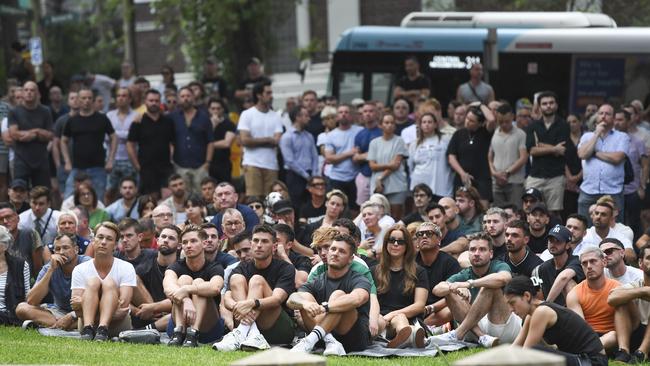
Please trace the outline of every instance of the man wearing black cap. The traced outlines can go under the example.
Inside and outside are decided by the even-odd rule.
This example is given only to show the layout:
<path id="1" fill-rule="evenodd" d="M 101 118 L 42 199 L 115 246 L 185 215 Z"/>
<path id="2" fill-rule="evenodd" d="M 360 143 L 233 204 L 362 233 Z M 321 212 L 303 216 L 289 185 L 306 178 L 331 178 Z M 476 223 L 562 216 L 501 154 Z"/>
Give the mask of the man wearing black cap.
<path id="1" fill-rule="evenodd" d="M 272 205 L 271 211 L 274 222 L 288 225 L 294 233 L 296 238 L 298 238 L 302 236 L 305 224 L 300 222 L 297 222 L 295 218 L 295 212 L 291 202 L 288 200 L 279 200 Z M 309 256 L 313 255 L 313 250 L 300 244 L 296 241 L 293 242 L 293 250 L 304 255 Z"/>
<path id="2" fill-rule="evenodd" d="M 529 212 L 530 208 L 537 203 L 543 203 L 544 201 L 542 192 L 535 188 L 529 188 L 524 191 L 524 193 L 521 198 L 522 200 L 522 207 L 525 212 Z"/>
<path id="3" fill-rule="evenodd" d="M 547 302 L 554 302 L 565 307 L 565 296 L 574 287 L 585 278 L 583 271 L 578 258 L 572 255 L 570 251 L 571 233 L 565 226 L 557 225 L 548 233 L 548 249 L 553 258 L 539 265 L 533 272 L 533 276 L 542 280 L 542 292 Z"/>
<path id="4" fill-rule="evenodd" d="M 27 184 L 23 179 L 15 179 L 10 183 L 8 194 L 9 198 L 9 202 L 13 205 L 17 213 L 19 214 L 30 209 L 27 199 L 28 195 Z"/>
<path id="5" fill-rule="evenodd" d="M 264 73 L 263 69 L 263 65 L 259 58 L 253 56 L 249 61 L 247 65 L 247 74 L 246 76 L 239 85 L 238 89 L 235 92 L 235 98 L 241 101 L 248 99 L 253 97 L 252 91 L 255 84 L 263 81 L 271 81 Z"/>
<path id="6" fill-rule="evenodd" d="M 201 79 L 206 93 L 209 98 L 218 98 L 227 100 L 230 96 L 227 83 L 220 74 L 220 66 L 218 60 L 211 56 L 206 59 L 204 66 L 203 75 Z"/>
<path id="7" fill-rule="evenodd" d="M 542 203 L 536 203 L 530 207 L 530 209 L 527 214 L 527 221 L 530 227 L 530 238 L 528 246 L 534 253 L 539 254 L 543 252 L 546 248 L 548 231 L 551 226 L 549 225 L 550 217 L 547 207 Z"/>

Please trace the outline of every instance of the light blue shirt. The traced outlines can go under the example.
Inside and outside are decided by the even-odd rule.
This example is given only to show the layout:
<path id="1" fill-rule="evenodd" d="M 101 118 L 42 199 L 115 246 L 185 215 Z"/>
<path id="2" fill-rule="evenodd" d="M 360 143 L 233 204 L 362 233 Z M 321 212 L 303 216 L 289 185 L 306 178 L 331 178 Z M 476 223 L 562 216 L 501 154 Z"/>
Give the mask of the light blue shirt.
<path id="1" fill-rule="evenodd" d="M 284 161 L 285 168 L 290 170 L 308 180 L 312 175 L 318 175 L 318 154 L 313 136 L 308 132 L 304 130 L 300 131 L 292 127 L 282 135 L 280 142 L 280 148 Z"/>
<path id="2" fill-rule="evenodd" d="M 582 160 L 583 174 L 583 182 L 580 187 L 583 192 L 594 195 L 599 194 L 619 194 L 623 191 L 624 177 L 624 161 L 616 165 L 604 161 L 595 157 L 595 152 L 624 152 L 627 156 L 629 152 L 630 139 L 627 134 L 616 130 L 612 130 L 603 138 L 599 137 L 594 148 L 594 154 L 588 159 Z M 593 138 L 594 132 L 587 132 L 581 138 L 578 147 L 579 148 L 585 143 Z"/>
<path id="3" fill-rule="evenodd" d="M 111 217 L 113 222 L 118 222 L 126 216 L 127 212 L 123 204 L 123 199 L 120 198 L 104 209 Z M 139 215 L 137 207 L 138 203 L 136 199 L 133 204 L 134 206 L 130 213 L 129 217 L 137 220 L 139 219 Z"/>
<path id="4" fill-rule="evenodd" d="M 326 150 L 335 154 L 339 154 L 351 150 L 355 145 L 355 137 L 363 128 L 353 124 L 349 129 L 345 130 L 338 128 L 334 129 L 327 135 Z M 352 158 L 348 158 L 336 164 L 333 164 L 330 173 L 329 178 L 338 181 L 349 182 L 354 180 L 359 171 L 359 166 L 352 161 Z"/>

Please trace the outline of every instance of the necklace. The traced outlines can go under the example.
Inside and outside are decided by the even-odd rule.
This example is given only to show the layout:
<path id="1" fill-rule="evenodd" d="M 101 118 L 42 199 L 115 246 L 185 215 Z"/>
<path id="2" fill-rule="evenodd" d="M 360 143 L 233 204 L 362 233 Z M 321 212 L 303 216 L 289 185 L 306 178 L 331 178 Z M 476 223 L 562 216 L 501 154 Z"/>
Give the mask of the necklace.
<path id="1" fill-rule="evenodd" d="M 402 267 L 396 267 L 398 268 L 392 267 L 391 266 L 390 270 L 396 272 L 401 271 L 402 269 Z"/>
<path id="2" fill-rule="evenodd" d="M 469 144 L 472 145 L 473 145 L 474 141 L 475 135 L 473 135 L 470 133 L 469 135 L 468 133 L 469 140 Z"/>

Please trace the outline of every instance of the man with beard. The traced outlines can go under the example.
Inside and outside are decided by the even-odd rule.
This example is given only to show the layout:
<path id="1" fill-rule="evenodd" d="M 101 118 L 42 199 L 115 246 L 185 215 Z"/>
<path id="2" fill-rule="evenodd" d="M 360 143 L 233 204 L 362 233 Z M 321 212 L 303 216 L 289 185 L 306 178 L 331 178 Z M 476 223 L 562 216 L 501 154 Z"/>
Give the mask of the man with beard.
<path id="1" fill-rule="evenodd" d="M 238 267 L 233 270 L 228 283 L 228 290 L 224 297 L 224 306 L 233 313 L 234 319 L 240 324 L 221 341 L 213 344 L 213 349 L 220 351 L 233 351 L 241 349 L 261 350 L 270 348 L 270 344 L 290 344 L 294 337 L 293 323 L 283 306 L 287 298 L 295 289 L 295 269 L 291 264 L 273 257 L 273 253 L 277 245 L 277 237 L 272 227 L 264 224 L 255 226 L 252 232 L 252 239 L 253 261 L 240 263 Z"/>
<path id="2" fill-rule="evenodd" d="M 175 134 L 172 120 L 167 116 L 162 114 L 160 108 L 160 93 L 154 89 L 147 90 L 145 99 L 146 111 L 140 122 L 131 123 L 127 140 L 127 151 L 130 159 L 135 169 L 140 175 L 140 194 L 153 194 L 155 198 L 160 198 L 160 190 L 166 183 L 167 179 L 173 171 L 170 159 L 170 146 L 175 140 Z"/>
<path id="3" fill-rule="evenodd" d="M 73 329 L 76 324 L 77 317 L 70 305 L 71 292 L 70 288 L 73 269 L 79 264 L 88 261 L 90 257 L 78 254 L 78 246 L 71 235 L 59 234 L 54 241 L 54 252 L 49 263 L 42 268 L 34 285 L 27 295 L 27 301 L 19 304 L 16 309 L 16 316 L 24 322 L 22 327 L 27 328 L 30 323 L 35 323 L 40 327 L 57 328 L 67 330 Z M 40 304 L 49 293 L 52 297 L 54 303 Z"/>
<path id="4" fill-rule="evenodd" d="M 133 295 L 132 302 L 132 320 L 135 328 L 143 327 L 156 329 L 160 331 L 166 329 L 172 308 L 172 302 L 165 294 L 163 287 L 164 274 L 167 268 L 172 264 L 176 262 L 180 235 L 180 228 L 169 224 L 162 229 L 157 239 L 158 247 L 158 252 L 157 256 L 141 263 L 136 269 L 136 273 L 138 277 L 138 283 Z"/>
<path id="5" fill-rule="evenodd" d="M 120 194 L 121 198 L 117 200 L 107 207 L 105 210 L 110 215 L 113 222 L 118 222 L 124 218 L 127 217 L 135 219 L 139 219 L 139 215 L 137 207 L 138 204 L 137 199 L 137 184 L 135 178 L 131 177 L 123 177 L 120 182 Z"/>
<path id="6" fill-rule="evenodd" d="M 370 292 L 371 284 L 363 275 L 350 269 L 356 250 L 355 240 L 350 235 L 337 235 L 329 246 L 327 271 L 311 280 L 300 288 L 299 292 L 292 294 L 287 303 L 291 309 L 299 310 L 306 327 L 310 333 L 292 348 L 291 352 L 309 352 L 313 349 L 317 342 L 322 340 L 325 344 L 324 355 L 344 355 L 348 352 L 365 350 L 370 343 L 368 328 L 370 305 Z"/>
<path id="7" fill-rule="evenodd" d="M 540 278 L 542 283 L 541 288 L 545 299 L 549 302 L 554 302 L 565 307 L 565 296 L 579 283 L 585 278 L 584 274 L 579 262 L 578 257 L 572 255 L 570 251 L 571 233 L 565 226 L 557 225 L 548 233 L 547 240 L 548 249 L 553 258 L 539 265 L 533 272 L 532 277 Z"/>
<path id="8" fill-rule="evenodd" d="M 599 336 L 605 350 L 614 354 L 615 361 L 630 362 L 630 349 L 637 349 L 640 344 L 641 337 L 638 333 L 635 338 L 629 338 L 632 331 L 639 327 L 640 322 L 638 309 L 634 303 L 630 303 L 614 306 L 608 303 L 608 296 L 615 288 L 620 288 L 621 284 L 617 281 L 606 277 L 604 271 L 607 261 L 603 252 L 598 248 L 588 248 L 580 256 L 580 263 L 586 275 L 586 280 L 574 287 L 567 296 L 567 307 L 582 317 L 594 330 Z"/>
<path id="9" fill-rule="evenodd" d="M 357 199 L 357 189 L 354 181 L 360 168 L 353 162 L 353 157 L 357 151 L 355 147 L 355 137 L 363 128 L 352 123 L 351 108 L 349 105 L 340 105 L 337 110 L 337 119 L 338 127 L 328 133 L 325 149 L 325 160 L 327 164 L 331 164 L 327 190 L 328 192 L 334 189 L 339 189 L 347 195 L 350 207 L 357 211 L 359 207 L 356 203 Z"/>
<path id="10" fill-rule="evenodd" d="M 549 208 L 555 215 L 559 215 L 563 207 L 565 184 L 565 168 L 566 162 L 565 153 L 567 145 L 571 145 L 569 125 L 563 119 L 557 115 L 558 99 L 555 93 L 550 91 L 546 91 L 539 94 L 538 99 L 542 114 L 542 119 L 531 122 L 527 131 L 526 146 L 532 159 L 530 172 L 525 184 L 526 188 L 535 188 L 541 191 Z"/>
<path id="11" fill-rule="evenodd" d="M 571 233 L 571 241 L 570 246 L 572 255 L 578 256 L 588 247 L 594 245 L 586 244 L 583 240 L 587 230 L 588 221 L 586 217 L 578 214 L 572 214 L 567 217 L 566 226 Z M 546 261 L 554 257 L 549 252 L 546 248 L 543 253 L 538 256 L 544 261 Z"/>
<path id="12" fill-rule="evenodd" d="M 428 316 L 425 320 L 426 324 L 431 325 L 438 325 L 444 323 L 452 318 L 445 302 L 441 298 L 434 295 L 432 291 L 440 282 L 459 272 L 461 268 L 456 259 L 450 255 L 440 250 L 440 242 L 442 234 L 439 226 L 431 222 L 423 222 L 417 229 L 415 235 L 415 244 L 418 251 L 416 258 L 416 263 L 425 269 L 427 273 L 429 282 L 429 292 L 425 312 Z"/>
<path id="13" fill-rule="evenodd" d="M 437 225 L 441 232 L 440 241 L 440 245 L 448 254 L 455 255 L 461 254 L 465 247 L 460 248 L 460 244 L 467 245 L 467 240 L 463 235 L 461 240 L 461 235 L 459 231 L 451 232 L 447 230 L 446 223 L 447 218 L 445 208 L 434 202 L 434 203 L 430 203 L 426 210 L 428 221 Z M 459 246 L 460 250 L 456 250 L 456 243 L 460 243 Z"/>
<path id="14" fill-rule="evenodd" d="M 149 249 L 142 249 L 140 246 L 140 241 L 138 235 L 140 230 L 138 221 L 131 218 L 123 218 L 118 224 L 118 228 L 120 231 L 120 238 L 121 250 L 115 253 L 116 257 L 130 263 L 135 267 L 144 262 L 148 262 L 157 255 L 155 250 Z"/>
<path id="15" fill-rule="evenodd" d="M 445 210 L 446 222 L 446 226 L 448 231 L 453 232 L 459 230 L 461 226 L 461 220 L 459 214 L 459 210 L 455 200 L 453 197 L 442 197 L 438 202 Z"/>
<path id="16" fill-rule="evenodd" d="M 634 333 L 630 335 L 630 339 L 634 339 L 641 340 L 641 343 L 631 356 L 636 363 L 641 363 L 647 361 L 646 357 L 650 349 L 650 332 L 648 326 L 648 322 L 650 319 L 650 302 L 648 294 L 650 287 L 650 246 L 645 245 L 639 249 L 639 266 L 643 273 L 643 278 L 614 289 L 609 295 L 608 300 L 608 304 L 612 306 L 621 306 L 627 304 L 633 303 L 637 306 L 639 313 L 641 326 Z M 629 348 L 630 351 L 635 348 Z"/>
<path id="17" fill-rule="evenodd" d="M 221 265 L 224 269 L 238 260 L 231 255 L 220 250 L 220 242 L 217 227 L 211 223 L 203 223 L 200 227 L 205 234 L 205 238 L 202 237 L 205 256 L 207 261 L 212 262 L 216 262 Z M 229 239 L 233 236 L 233 235 L 227 239 Z"/>
<path id="18" fill-rule="evenodd" d="M 531 234 L 528 246 L 534 253 L 538 254 L 543 252 L 546 248 L 547 236 L 549 228 L 549 224 L 550 216 L 547 207 L 542 203 L 537 203 L 531 207 L 529 212 L 527 214 L 527 219 Z"/>
<path id="19" fill-rule="evenodd" d="M 120 236 L 118 226 L 110 222 L 104 222 L 98 225 L 93 242 L 95 258 L 85 262 L 74 268 L 72 275 L 71 290 L 71 307 L 82 318 L 79 323 L 81 339 L 85 340 L 106 341 L 111 337 L 116 336 L 123 330 L 130 330 L 132 326 L 128 313 L 133 291 L 137 284 L 135 271 L 132 264 L 112 256 Z"/>
<path id="20" fill-rule="evenodd" d="M 606 238 L 598 245 L 605 255 L 606 261 L 605 276 L 617 281 L 622 285 L 637 281 L 643 278 L 643 274 L 642 270 L 631 266 L 627 266 L 624 261 L 624 246 L 618 239 L 612 238 Z"/>
<path id="21" fill-rule="evenodd" d="M 492 239 L 486 232 L 480 232 L 469 237 L 469 249 L 471 266 L 450 277 L 444 282 L 440 282 L 433 290 L 434 296 L 444 297 L 454 319 L 460 323 L 458 328 L 439 336 L 441 340 L 454 341 L 463 340 L 471 331 L 477 337 L 480 345 L 487 348 L 495 346 L 501 342 L 512 343 L 517 336 L 521 328 L 521 319 L 511 312 L 503 294 L 503 288 L 512 278 L 510 268 L 506 263 L 493 258 Z"/>
<path id="22" fill-rule="evenodd" d="M 614 213 L 614 208 L 609 202 L 598 201 L 591 216 L 594 225 L 588 229 L 583 240 L 585 245 L 597 247 L 604 238 L 616 238 L 625 246 L 625 255 L 627 263 L 633 263 L 636 258 L 636 254 L 633 249 L 631 241 L 619 230 L 612 228 L 611 224 Z"/>
<path id="23" fill-rule="evenodd" d="M 427 214 L 426 209 L 429 204 L 433 199 L 433 193 L 431 189 L 428 185 L 424 183 L 420 183 L 415 186 L 412 190 L 412 192 L 415 209 L 414 211 L 406 215 L 402 218 L 401 222 L 406 226 L 414 222 L 422 222 L 427 221 Z"/>
<path id="24" fill-rule="evenodd" d="M 528 242 L 530 238 L 530 233 L 527 225 L 524 221 L 518 220 L 506 224 L 505 234 L 507 254 L 504 259 L 505 263 L 510 266 L 513 275 L 520 274 L 530 277 L 535 268 L 544 262 L 528 248 Z"/>
<path id="25" fill-rule="evenodd" d="M 189 193 L 186 190 L 186 183 L 182 176 L 178 174 L 172 174 L 168 179 L 168 187 L 172 194 L 172 195 L 160 203 L 168 206 L 174 215 L 174 221 L 176 225 L 183 224 L 186 220 L 187 216 L 185 212 L 185 204 Z"/>
<path id="26" fill-rule="evenodd" d="M 493 259 L 504 260 L 507 254 L 505 232 L 505 224 L 508 217 L 506 213 L 503 209 L 496 207 L 491 207 L 486 213 L 483 218 L 483 222 L 485 230 L 492 239 L 493 247 Z"/>
<path id="27" fill-rule="evenodd" d="M 167 346 L 198 347 L 198 342 L 205 343 L 212 342 L 222 337 L 223 331 L 223 321 L 220 317 L 218 310 L 220 293 L 223 285 L 223 267 L 217 263 L 206 261 L 201 237 L 206 235 L 198 226 L 188 225 L 181 234 L 180 239 L 185 258 L 170 265 L 165 272 L 163 283 L 164 292 L 172 303 L 172 326 L 173 332 Z"/>
<path id="28" fill-rule="evenodd" d="M 179 89 L 180 109 L 169 114 L 173 122 L 175 134 L 174 152 L 173 159 L 176 173 L 184 179 L 187 187 L 190 191 L 201 192 L 200 182 L 207 176 L 213 155 L 213 128 L 207 111 L 202 108 L 195 108 L 195 95 L 189 87 L 183 87 Z"/>

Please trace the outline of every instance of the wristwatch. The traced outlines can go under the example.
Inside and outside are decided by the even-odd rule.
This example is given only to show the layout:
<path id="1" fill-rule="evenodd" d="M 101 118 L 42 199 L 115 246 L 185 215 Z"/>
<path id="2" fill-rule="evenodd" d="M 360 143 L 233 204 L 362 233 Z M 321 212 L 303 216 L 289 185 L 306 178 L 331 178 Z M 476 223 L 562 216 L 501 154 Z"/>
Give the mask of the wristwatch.
<path id="1" fill-rule="evenodd" d="M 470 279 L 468 280 L 467 281 L 468 285 L 469 283 L 469 287 L 470 289 L 474 288 L 474 280 Z"/>
<path id="2" fill-rule="evenodd" d="M 321 304 L 325 310 L 325 313 L 329 313 L 329 306 L 328 302 L 322 302 Z"/>
<path id="3" fill-rule="evenodd" d="M 255 299 L 254 302 L 253 310 L 254 309 L 258 309 L 261 305 L 260 301 L 259 299 Z"/>

